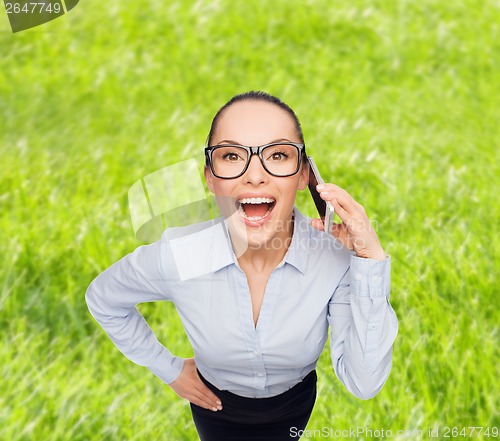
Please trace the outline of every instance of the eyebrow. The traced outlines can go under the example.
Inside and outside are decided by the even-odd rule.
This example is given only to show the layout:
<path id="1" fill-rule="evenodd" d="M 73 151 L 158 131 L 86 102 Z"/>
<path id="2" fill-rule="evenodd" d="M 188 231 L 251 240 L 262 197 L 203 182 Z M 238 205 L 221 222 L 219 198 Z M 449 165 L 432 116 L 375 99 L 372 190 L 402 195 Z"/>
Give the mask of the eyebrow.
<path id="1" fill-rule="evenodd" d="M 224 143 L 236 145 L 240 145 L 241 146 L 242 144 L 236 141 L 232 140 L 224 140 L 215 145 L 225 144 Z M 291 140 L 284 138 L 280 138 L 282 139 L 278 139 L 268 142 L 270 143 L 265 143 L 268 144 L 283 141 L 289 142 L 293 142 Z"/>

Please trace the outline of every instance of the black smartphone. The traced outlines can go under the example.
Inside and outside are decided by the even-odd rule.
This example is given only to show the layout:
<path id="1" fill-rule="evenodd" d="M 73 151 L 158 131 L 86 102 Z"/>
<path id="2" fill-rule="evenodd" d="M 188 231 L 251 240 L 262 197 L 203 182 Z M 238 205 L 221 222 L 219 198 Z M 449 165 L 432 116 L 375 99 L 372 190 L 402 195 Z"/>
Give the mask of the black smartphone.
<path id="1" fill-rule="evenodd" d="M 315 187 L 319 184 L 324 184 L 324 182 L 320 175 L 317 167 L 312 156 L 307 156 L 310 169 L 308 187 L 317 209 L 320 217 L 324 225 L 324 231 L 329 234 L 331 234 L 334 216 L 334 209 L 331 203 L 323 200 Z"/>

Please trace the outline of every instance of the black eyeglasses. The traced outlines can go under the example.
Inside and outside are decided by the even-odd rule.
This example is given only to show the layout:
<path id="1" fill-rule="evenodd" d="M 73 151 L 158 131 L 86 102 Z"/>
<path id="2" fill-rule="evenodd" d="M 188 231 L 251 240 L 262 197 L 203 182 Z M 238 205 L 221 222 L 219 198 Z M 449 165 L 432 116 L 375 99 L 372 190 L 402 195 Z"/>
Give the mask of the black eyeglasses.
<path id="1" fill-rule="evenodd" d="M 261 163 L 265 170 L 270 174 L 277 177 L 285 177 L 295 175 L 299 170 L 302 156 L 305 148 L 304 144 L 288 142 L 277 142 L 259 146 L 247 146 L 223 144 L 219 145 L 209 146 L 205 148 L 205 156 L 214 176 L 224 179 L 233 179 L 241 176 L 247 171 L 252 155 L 258 155 Z"/>

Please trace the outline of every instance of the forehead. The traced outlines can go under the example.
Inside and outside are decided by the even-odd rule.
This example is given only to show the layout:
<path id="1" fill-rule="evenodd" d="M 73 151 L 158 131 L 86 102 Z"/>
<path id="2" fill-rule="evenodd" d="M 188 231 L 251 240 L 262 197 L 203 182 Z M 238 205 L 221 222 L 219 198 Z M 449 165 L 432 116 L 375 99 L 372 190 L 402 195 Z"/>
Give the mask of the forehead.
<path id="1" fill-rule="evenodd" d="M 294 120 L 289 113 L 278 106 L 274 104 L 263 101 L 242 101 L 233 104 L 223 111 L 218 122 L 212 143 L 215 144 L 225 140 L 234 141 L 244 145 L 262 145 L 278 139 L 288 139 L 295 142 L 299 142 Z"/>

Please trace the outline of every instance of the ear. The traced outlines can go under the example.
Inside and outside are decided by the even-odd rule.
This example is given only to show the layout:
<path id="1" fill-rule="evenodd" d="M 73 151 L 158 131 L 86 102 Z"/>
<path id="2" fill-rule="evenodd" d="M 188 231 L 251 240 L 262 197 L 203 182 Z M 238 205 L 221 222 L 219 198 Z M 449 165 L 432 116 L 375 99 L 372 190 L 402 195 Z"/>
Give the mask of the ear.
<path id="1" fill-rule="evenodd" d="M 211 193 L 215 194 L 214 191 L 213 178 L 214 178 L 212 173 L 210 167 L 206 166 L 204 168 L 204 175 L 207 183 L 208 189 L 209 189 Z"/>
<path id="2" fill-rule="evenodd" d="M 309 171 L 310 169 L 309 164 L 307 161 L 303 161 L 301 165 L 301 167 L 298 188 L 300 191 L 304 190 L 308 184 L 309 180 Z"/>

